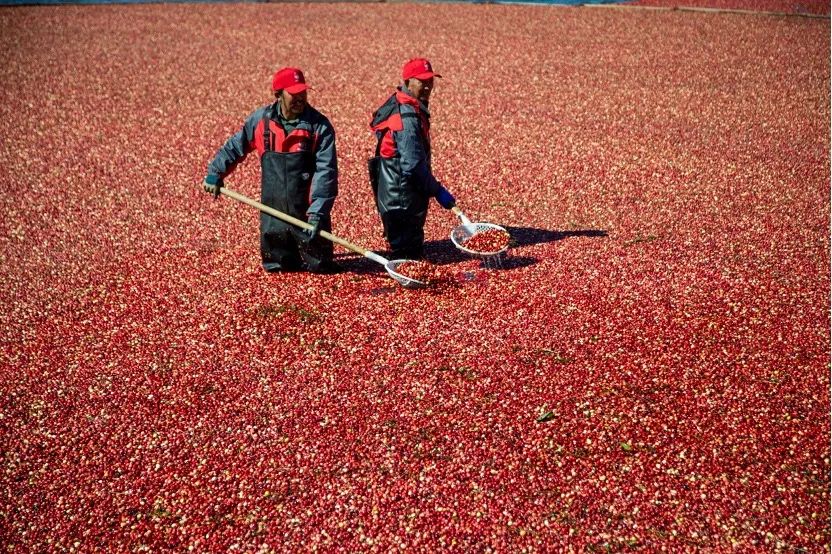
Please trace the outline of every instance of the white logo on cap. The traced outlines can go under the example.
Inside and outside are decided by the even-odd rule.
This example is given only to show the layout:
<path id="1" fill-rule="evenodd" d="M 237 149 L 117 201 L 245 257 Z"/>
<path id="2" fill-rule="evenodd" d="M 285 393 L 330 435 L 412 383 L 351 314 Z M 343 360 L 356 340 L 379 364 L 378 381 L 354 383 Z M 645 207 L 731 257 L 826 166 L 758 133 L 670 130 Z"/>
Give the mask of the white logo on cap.
<path id="1" fill-rule="evenodd" d="M 300 82 L 300 73 L 296 72 L 294 75 L 295 79 L 296 82 Z"/>

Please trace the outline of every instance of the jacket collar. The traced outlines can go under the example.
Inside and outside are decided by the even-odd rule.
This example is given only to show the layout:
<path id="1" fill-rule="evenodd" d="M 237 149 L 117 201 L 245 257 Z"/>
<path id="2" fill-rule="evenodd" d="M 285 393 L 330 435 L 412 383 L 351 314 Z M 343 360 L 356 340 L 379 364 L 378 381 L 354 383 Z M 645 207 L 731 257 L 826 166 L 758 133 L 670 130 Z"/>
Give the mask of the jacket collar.
<path id="1" fill-rule="evenodd" d="M 423 111 L 429 118 L 430 114 L 428 107 L 422 102 L 412 95 L 408 89 L 402 85 L 398 86 L 396 95 L 399 102 L 411 105 Z"/>

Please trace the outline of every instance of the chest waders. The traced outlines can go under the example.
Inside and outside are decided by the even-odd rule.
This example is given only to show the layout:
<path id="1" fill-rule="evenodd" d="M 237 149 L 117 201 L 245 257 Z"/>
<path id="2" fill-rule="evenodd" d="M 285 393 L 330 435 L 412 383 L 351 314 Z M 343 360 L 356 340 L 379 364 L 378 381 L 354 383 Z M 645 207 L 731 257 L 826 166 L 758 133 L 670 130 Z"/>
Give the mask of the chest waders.
<path id="1" fill-rule="evenodd" d="M 379 133 L 375 156 L 369 162 L 370 181 L 374 192 L 377 208 L 383 224 L 385 235 L 392 251 L 392 258 L 418 259 L 423 256 L 424 228 L 430 199 L 422 192 L 422 184 L 403 178 L 400 163 L 400 154 L 397 150 L 392 157 L 384 157 L 381 153 L 381 146 L 386 136 L 394 130 L 402 130 L 401 121 L 395 122 L 395 118 L 416 118 L 419 122 L 420 136 L 429 157 L 430 145 L 423 123 L 417 113 L 400 113 L 400 105 L 394 93 L 376 112 L 371 127 Z"/>
<path id="2" fill-rule="evenodd" d="M 302 220 L 307 221 L 306 211 L 310 204 L 310 189 L 315 167 L 315 159 L 313 150 L 314 134 L 296 128 L 289 136 L 306 133 L 307 140 L 300 142 L 292 152 L 281 152 L 286 134 L 281 132 L 276 135 L 270 128 L 270 118 L 267 110 L 263 123 L 263 140 L 264 150 L 260 157 L 261 163 L 261 199 L 262 203 Z M 306 245 L 301 239 L 303 235 L 300 230 L 274 217 L 260 213 L 260 242 L 263 267 L 268 271 L 300 269 L 303 262 L 314 272 L 323 262 L 332 260 L 332 243 L 318 237 Z M 331 223 L 328 217 L 322 219 L 321 229 L 331 231 Z"/>

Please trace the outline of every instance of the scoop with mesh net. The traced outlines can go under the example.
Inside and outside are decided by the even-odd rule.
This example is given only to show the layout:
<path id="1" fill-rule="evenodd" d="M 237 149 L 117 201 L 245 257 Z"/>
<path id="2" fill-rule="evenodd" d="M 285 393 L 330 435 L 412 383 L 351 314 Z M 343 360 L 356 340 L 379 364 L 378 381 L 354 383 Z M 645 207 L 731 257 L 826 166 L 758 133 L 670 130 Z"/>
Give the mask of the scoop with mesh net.
<path id="1" fill-rule="evenodd" d="M 451 233 L 451 239 L 456 248 L 470 255 L 482 258 L 495 258 L 504 254 L 508 249 L 508 244 L 500 249 L 495 251 L 487 251 L 487 252 L 475 250 L 465 245 L 476 235 L 488 231 L 496 231 L 508 234 L 506 229 L 496 224 L 481 222 L 471 222 L 463 212 L 458 208 L 454 206 L 453 210 L 455 214 L 459 216 L 462 223 L 453 229 Z"/>
<path id="2" fill-rule="evenodd" d="M 365 252 L 365 256 L 384 265 L 385 269 L 390 276 L 394 279 L 402 286 L 406 288 L 422 288 L 428 286 L 425 282 L 402 274 L 397 271 L 400 265 L 413 260 L 401 259 L 389 260 L 372 252 Z"/>

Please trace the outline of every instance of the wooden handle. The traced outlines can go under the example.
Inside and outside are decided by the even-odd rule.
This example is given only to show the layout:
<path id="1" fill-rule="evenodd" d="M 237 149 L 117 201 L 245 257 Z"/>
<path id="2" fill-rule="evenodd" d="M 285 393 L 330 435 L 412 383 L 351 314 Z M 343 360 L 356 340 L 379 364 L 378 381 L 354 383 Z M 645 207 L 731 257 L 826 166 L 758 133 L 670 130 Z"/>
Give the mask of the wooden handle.
<path id="1" fill-rule="evenodd" d="M 264 213 L 306 230 L 311 229 L 313 225 L 265 205 L 250 198 L 225 187 L 220 187 L 220 193 L 257 209 Z M 349 250 L 367 257 L 368 250 L 323 230 L 319 233 L 324 238 Z"/>

